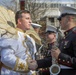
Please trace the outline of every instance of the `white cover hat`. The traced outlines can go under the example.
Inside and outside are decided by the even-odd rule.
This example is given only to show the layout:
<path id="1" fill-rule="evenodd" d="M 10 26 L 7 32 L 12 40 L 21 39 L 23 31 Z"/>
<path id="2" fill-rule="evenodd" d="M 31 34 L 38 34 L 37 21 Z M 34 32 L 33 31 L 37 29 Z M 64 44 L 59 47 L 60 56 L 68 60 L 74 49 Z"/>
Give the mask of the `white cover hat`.
<path id="1" fill-rule="evenodd" d="M 68 6 L 61 6 L 59 9 L 61 15 L 58 17 L 58 20 L 62 18 L 60 17 L 63 17 L 63 15 L 76 15 L 76 9 L 72 7 Z"/>
<path id="2" fill-rule="evenodd" d="M 46 34 L 49 30 L 51 32 L 55 32 L 56 33 L 57 28 L 55 26 L 49 25 L 46 27 Z"/>
<path id="3" fill-rule="evenodd" d="M 33 28 L 38 28 L 42 27 L 40 24 L 32 23 L 31 24 Z"/>

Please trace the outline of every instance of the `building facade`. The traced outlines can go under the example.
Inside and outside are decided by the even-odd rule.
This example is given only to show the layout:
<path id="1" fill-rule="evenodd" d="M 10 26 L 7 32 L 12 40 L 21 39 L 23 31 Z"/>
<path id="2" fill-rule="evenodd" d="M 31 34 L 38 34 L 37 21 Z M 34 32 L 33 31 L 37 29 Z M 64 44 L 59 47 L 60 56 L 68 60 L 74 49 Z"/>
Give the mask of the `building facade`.
<path id="1" fill-rule="evenodd" d="M 31 0 L 31 4 L 33 6 L 35 6 L 35 8 L 39 8 L 38 7 L 40 8 L 36 11 L 34 11 L 38 14 L 36 14 L 37 16 L 35 20 L 38 20 L 36 21 L 44 19 L 45 17 L 46 21 L 45 19 L 46 25 L 50 25 L 59 26 L 59 24 L 57 18 L 60 14 L 59 9 L 57 9 L 61 6 L 68 6 L 75 7 L 76 9 L 76 1 L 74 0 L 65 0 L 67 1 L 59 0 L 53 0 L 55 1 L 51 0 L 44 0 L 46 1 L 42 0 Z M 30 1 L 30 0 L 28 0 L 28 4 Z M 39 12 L 40 11 L 42 12 Z M 40 13 L 37 13 L 38 12 Z M 45 13 L 42 13 L 43 12 Z"/>

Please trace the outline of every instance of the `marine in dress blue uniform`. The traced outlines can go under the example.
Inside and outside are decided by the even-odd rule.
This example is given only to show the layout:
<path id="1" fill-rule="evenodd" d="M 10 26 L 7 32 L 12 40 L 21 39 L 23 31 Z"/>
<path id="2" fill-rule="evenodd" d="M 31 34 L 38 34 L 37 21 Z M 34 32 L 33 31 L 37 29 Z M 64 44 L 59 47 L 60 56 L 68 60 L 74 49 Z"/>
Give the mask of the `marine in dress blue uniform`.
<path id="1" fill-rule="evenodd" d="M 59 43 L 59 48 L 61 52 L 60 53 L 57 60 L 60 65 L 61 70 L 59 74 L 60 75 L 76 75 L 76 25 L 75 27 L 76 23 L 76 22 L 74 22 L 74 26 L 65 31 L 64 34 L 65 35 L 60 44 Z M 59 21 L 63 20 L 61 19 L 68 15 L 69 17 L 71 14 L 72 19 L 75 18 L 76 20 L 76 9 L 71 7 L 65 6 L 63 6 L 59 8 L 61 13 L 60 17 L 58 19 Z M 51 59 L 52 61 L 51 57 L 41 60 L 39 60 L 37 61 L 38 65 L 38 68 L 42 67 L 46 67 L 51 66 Z"/>

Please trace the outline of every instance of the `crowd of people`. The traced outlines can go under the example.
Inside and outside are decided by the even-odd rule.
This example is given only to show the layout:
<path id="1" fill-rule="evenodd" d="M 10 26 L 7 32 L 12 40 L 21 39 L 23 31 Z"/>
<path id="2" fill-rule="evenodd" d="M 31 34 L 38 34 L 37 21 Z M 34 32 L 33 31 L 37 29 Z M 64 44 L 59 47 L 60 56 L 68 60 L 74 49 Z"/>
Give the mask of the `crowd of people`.
<path id="1" fill-rule="evenodd" d="M 47 38 L 48 38 L 48 47 L 47 51 L 48 49 L 47 57 L 42 59 L 36 59 L 35 56 L 36 53 L 38 48 L 35 46 L 37 46 L 35 41 L 34 38 L 33 38 L 26 33 L 27 30 L 30 30 L 31 25 L 32 26 L 37 30 L 37 35 L 41 26 L 42 28 L 42 26 L 38 24 L 32 23 L 31 15 L 29 11 L 27 10 L 21 10 L 17 11 L 15 15 L 15 19 L 17 27 L 15 28 L 17 32 L 14 34 L 17 36 L 13 37 L 2 37 L 3 35 L 0 37 L 0 50 L 1 54 L 0 52 L 1 66 L 2 64 L 1 71 L 1 75 L 36 75 L 40 74 L 36 72 L 38 72 L 38 69 L 43 68 L 52 68 L 50 67 L 54 64 L 52 63 L 54 57 L 57 63 L 58 63 L 60 68 L 60 72 L 58 74 L 56 73 L 55 75 L 76 75 L 76 9 L 71 7 L 65 6 L 63 6 L 59 8 L 61 14 L 58 18 L 60 25 L 61 29 L 65 31 L 64 33 L 64 37 L 58 42 L 56 41 L 58 41 L 58 36 L 57 32 L 58 33 L 56 28 L 51 26 L 47 26 L 46 29 L 45 33 Z M 41 75 L 48 75 L 46 74 L 52 75 L 52 74 L 49 69 L 49 73 L 44 73 Z M 58 48 L 53 47 L 53 46 L 55 42 L 57 42 L 57 47 Z M 37 27 L 39 27 L 38 31 L 37 28 Z M 5 33 L 4 35 L 6 35 Z"/>

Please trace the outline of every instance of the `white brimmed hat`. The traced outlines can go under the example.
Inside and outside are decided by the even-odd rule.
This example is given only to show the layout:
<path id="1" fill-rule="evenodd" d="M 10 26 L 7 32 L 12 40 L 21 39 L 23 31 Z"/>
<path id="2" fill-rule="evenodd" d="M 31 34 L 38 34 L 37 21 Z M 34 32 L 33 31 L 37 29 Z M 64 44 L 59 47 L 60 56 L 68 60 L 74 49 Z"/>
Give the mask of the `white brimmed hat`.
<path id="1" fill-rule="evenodd" d="M 60 18 L 66 15 L 76 15 L 76 9 L 72 7 L 68 6 L 61 6 L 59 9 L 61 15 L 58 17 L 58 20 L 62 19 Z"/>
<path id="2" fill-rule="evenodd" d="M 46 33 L 51 32 L 52 33 L 56 33 L 57 28 L 55 26 L 49 25 L 46 27 Z"/>
<path id="3" fill-rule="evenodd" d="M 38 28 L 42 27 L 40 24 L 32 23 L 31 24 L 33 28 Z"/>

